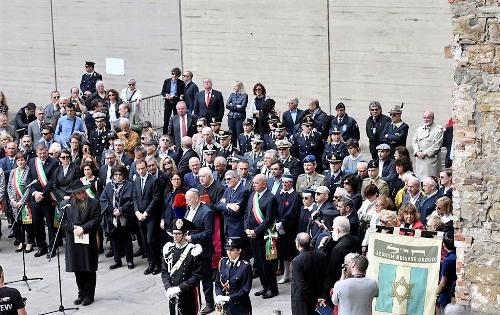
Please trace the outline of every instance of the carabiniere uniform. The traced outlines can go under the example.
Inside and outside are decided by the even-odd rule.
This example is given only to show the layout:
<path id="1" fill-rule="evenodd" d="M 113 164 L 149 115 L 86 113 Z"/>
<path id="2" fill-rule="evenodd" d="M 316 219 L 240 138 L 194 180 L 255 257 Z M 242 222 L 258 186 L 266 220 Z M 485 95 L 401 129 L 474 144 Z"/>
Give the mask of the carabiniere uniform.
<path id="1" fill-rule="evenodd" d="M 235 262 L 233 262 L 227 257 L 223 257 L 220 262 L 219 267 L 219 277 L 215 285 L 215 290 L 217 295 L 225 295 L 230 297 L 230 300 L 223 305 L 224 310 L 223 314 L 232 315 L 243 315 L 252 314 L 252 309 L 249 294 L 252 284 L 252 268 L 248 261 L 239 259 Z"/>
<path id="2" fill-rule="evenodd" d="M 202 274 L 201 257 L 202 247 L 198 244 L 187 243 L 181 247 L 177 247 L 175 243 L 169 242 L 163 248 L 164 266 L 162 272 L 162 279 L 166 290 L 171 287 L 179 287 L 181 291 L 177 299 L 177 303 L 178 313 L 176 313 L 176 301 L 172 299 L 169 304 L 171 315 L 197 315 L 200 308 L 198 287 Z"/>

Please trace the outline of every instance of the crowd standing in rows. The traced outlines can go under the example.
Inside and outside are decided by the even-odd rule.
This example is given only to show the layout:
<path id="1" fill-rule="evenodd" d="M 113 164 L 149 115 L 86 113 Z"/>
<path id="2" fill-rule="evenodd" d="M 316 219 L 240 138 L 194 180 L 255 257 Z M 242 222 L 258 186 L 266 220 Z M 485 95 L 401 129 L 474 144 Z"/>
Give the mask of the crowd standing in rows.
<path id="1" fill-rule="evenodd" d="M 369 243 L 367 230 L 378 225 L 445 232 L 448 239 L 453 240 L 451 149 L 451 121 L 445 130 L 434 122 L 434 113 L 426 111 L 409 144 L 414 156 L 412 160 L 406 146 L 410 128 L 402 119 L 404 106 L 394 105 L 385 116 L 379 101 L 369 102 L 365 133 L 370 151 L 362 152 L 359 142 L 361 135 L 356 119 L 346 114 L 346 104 L 337 103 L 334 115 L 325 114 L 317 99 L 308 100 L 305 107 L 299 110 L 299 99 L 290 97 L 287 110 L 279 115 L 263 84 L 257 82 L 248 96 L 241 81 L 234 82 L 234 90 L 225 101 L 222 93 L 213 89 L 211 78 L 203 79 L 201 92 L 193 80 L 193 72 L 173 68 L 160 93 L 165 100 L 164 121 L 160 134 L 139 117 L 142 96 L 133 78 L 123 90 L 106 89 L 101 75 L 94 71 L 94 63 L 87 61 L 80 86 L 72 88 L 68 97 L 62 97 L 60 91 L 52 91 L 49 105 L 40 106 L 30 103 L 20 109 L 10 123 L 6 97 L 0 91 L 0 196 L 17 252 L 36 250 L 35 257 L 56 255 L 50 249 L 61 244 L 63 239 L 55 239 L 55 229 L 61 224 L 66 233 L 66 271 L 75 272 L 78 288 L 77 304 L 89 305 L 94 301 L 98 255 L 103 254 L 114 261 L 108 268 L 112 270 L 123 266 L 123 256 L 128 269 L 134 269 L 137 259 L 148 259 L 144 275 L 161 273 L 171 310 L 177 307 L 185 314 L 196 314 L 200 308 L 198 288 L 201 281 L 205 305 L 200 314 L 208 314 L 221 307 L 228 314 L 251 314 L 250 293 L 253 278 L 259 278 L 262 289 L 253 293 L 267 300 L 279 295 L 279 286 L 292 281 L 292 314 L 313 314 L 316 307 L 339 306 L 340 314 L 371 314 L 371 299 L 379 294 L 376 281 L 364 278 L 368 262 L 364 256 Z M 453 241 L 447 242 L 439 291 L 439 305 L 444 306 L 451 302 L 454 280 Z M 441 149 L 447 147 L 446 169 L 441 169 Z M 105 240 L 110 240 L 111 249 L 104 251 Z M 228 131 L 221 128 L 226 116 Z M 355 300 L 346 292 L 357 292 Z"/>

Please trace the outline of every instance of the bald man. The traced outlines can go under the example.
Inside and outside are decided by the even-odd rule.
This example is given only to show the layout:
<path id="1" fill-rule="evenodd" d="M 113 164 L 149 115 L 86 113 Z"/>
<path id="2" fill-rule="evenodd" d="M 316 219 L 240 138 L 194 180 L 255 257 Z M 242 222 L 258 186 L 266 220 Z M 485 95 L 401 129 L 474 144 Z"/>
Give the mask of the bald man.
<path id="1" fill-rule="evenodd" d="M 415 157 L 416 157 L 415 172 L 419 179 L 423 179 L 428 176 L 434 176 L 438 178 L 441 166 L 441 157 L 440 157 L 443 135 L 443 129 L 441 126 L 434 123 L 434 113 L 430 111 L 423 112 L 423 124 L 418 126 L 412 139 L 412 145 Z"/>

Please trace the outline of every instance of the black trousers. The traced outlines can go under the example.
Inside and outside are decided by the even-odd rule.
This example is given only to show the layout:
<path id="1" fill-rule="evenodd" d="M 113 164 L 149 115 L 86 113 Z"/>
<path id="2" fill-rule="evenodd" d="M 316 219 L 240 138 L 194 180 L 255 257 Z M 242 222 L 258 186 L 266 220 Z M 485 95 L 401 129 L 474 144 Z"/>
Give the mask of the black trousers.
<path id="1" fill-rule="evenodd" d="M 96 283 L 96 272 L 92 272 L 80 271 L 79 272 L 75 272 L 76 281 L 78 288 L 78 297 L 83 298 L 87 298 L 94 299 Z"/>
<path id="2" fill-rule="evenodd" d="M 258 274 L 262 285 L 264 289 L 269 290 L 273 292 L 278 292 L 277 282 L 275 274 L 276 273 L 277 261 L 276 259 L 272 260 L 266 260 L 265 245 L 265 241 L 262 239 L 250 239 L 250 243 L 251 249 L 253 253 L 254 259 L 254 264 L 257 269 Z"/>
<path id="3" fill-rule="evenodd" d="M 213 292 L 214 286 L 212 265 L 212 261 L 211 257 L 204 257 L 202 260 L 202 283 L 203 289 L 206 305 L 210 307 L 214 307 L 215 303 L 214 302 L 214 296 Z"/>
<path id="4" fill-rule="evenodd" d="M 169 302 L 169 315 L 194 315 L 198 314 L 200 308 L 199 305 L 199 299 L 198 288 L 196 287 L 188 291 L 180 293 L 178 299 L 171 299 Z M 176 307 L 176 302 L 180 313 L 175 313 Z"/>
<path id="5" fill-rule="evenodd" d="M 17 222 L 15 225 L 14 229 L 16 237 L 16 238 L 20 243 L 33 244 L 34 240 L 34 236 L 33 225 L 31 224 L 22 224 L 21 222 Z"/>
<path id="6" fill-rule="evenodd" d="M 131 236 L 130 232 L 127 227 L 125 227 L 118 225 L 114 232 L 110 234 L 112 248 L 113 250 L 114 260 L 116 263 L 121 262 L 121 258 L 124 254 L 127 262 L 133 262 L 133 250 Z"/>
<path id="7" fill-rule="evenodd" d="M 167 134 L 168 132 L 168 127 L 170 118 L 172 115 L 177 115 L 176 105 L 177 101 L 173 102 L 169 101 L 170 100 L 165 100 L 164 111 L 164 117 L 163 134 Z"/>
<path id="8" fill-rule="evenodd" d="M 160 270 L 162 266 L 161 257 L 160 243 L 159 234 L 159 220 L 152 218 L 148 218 L 143 221 L 138 221 L 139 227 L 142 243 L 142 247 L 147 255 L 148 262 L 150 266 L 154 266 Z"/>
<path id="9" fill-rule="evenodd" d="M 34 234 L 35 234 L 35 239 L 37 246 L 41 249 L 47 249 L 47 240 L 45 232 L 45 224 L 47 225 L 49 244 L 52 245 L 54 241 L 55 236 L 54 223 L 54 208 L 50 201 L 43 201 L 34 205 L 32 214 Z"/>

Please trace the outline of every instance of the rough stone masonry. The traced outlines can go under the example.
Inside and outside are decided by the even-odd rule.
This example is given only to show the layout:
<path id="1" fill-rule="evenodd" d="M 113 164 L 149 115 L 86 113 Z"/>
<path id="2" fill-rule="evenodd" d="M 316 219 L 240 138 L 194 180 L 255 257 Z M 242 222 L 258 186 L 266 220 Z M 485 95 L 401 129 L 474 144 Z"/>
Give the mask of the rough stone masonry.
<path id="1" fill-rule="evenodd" d="M 454 137 L 456 152 L 453 166 L 455 187 L 454 196 L 454 213 L 460 220 L 456 223 L 457 267 L 458 279 L 456 289 L 457 303 L 470 307 L 475 312 L 498 314 L 500 307 L 500 167 L 500 137 L 499 132 L 500 110 L 500 0 L 449 0 L 451 8 L 454 42 L 447 50 L 448 56 L 453 58 L 455 68 L 453 92 L 453 116 L 456 120 L 454 128 Z"/>

